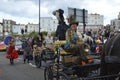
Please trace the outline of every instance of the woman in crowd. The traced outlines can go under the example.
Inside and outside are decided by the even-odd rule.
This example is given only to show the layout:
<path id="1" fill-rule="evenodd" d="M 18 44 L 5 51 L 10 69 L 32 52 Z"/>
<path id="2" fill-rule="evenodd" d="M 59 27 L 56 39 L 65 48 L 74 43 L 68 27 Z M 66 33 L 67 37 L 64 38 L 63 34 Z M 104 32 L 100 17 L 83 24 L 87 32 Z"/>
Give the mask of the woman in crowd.
<path id="1" fill-rule="evenodd" d="M 7 54 L 6 58 L 10 59 L 10 64 L 14 64 L 14 59 L 18 58 L 18 54 L 16 50 L 15 49 L 15 42 L 14 38 L 13 38 L 9 40 L 8 51 L 7 49 Z"/>

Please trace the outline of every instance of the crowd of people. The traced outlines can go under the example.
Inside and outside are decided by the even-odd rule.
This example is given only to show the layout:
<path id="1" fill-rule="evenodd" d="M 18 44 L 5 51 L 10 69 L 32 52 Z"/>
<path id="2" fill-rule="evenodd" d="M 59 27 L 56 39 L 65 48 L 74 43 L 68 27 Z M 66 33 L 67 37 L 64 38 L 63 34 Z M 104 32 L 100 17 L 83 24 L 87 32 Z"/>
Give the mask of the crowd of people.
<path id="1" fill-rule="evenodd" d="M 86 62 L 88 61 L 83 48 L 84 48 L 83 45 L 84 45 L 88 46 L 91 51 L 92 52 L 96 54 L 100 54 L 101 50 L 102 50 L 102 46 L 100 45 L 103 45 L 107 40 L 108 39 L 117 34 L 117 32 L 109 29 L 99 29 L 96 35 L 93 33 L 95 32 L 91 30 L 93 29 L 88 30 L 88 28 L 84 34 L 79 32 L 79 34 L 77 29 L 78 29 L 77 25 L 78 27 L 78 22 L 73 22 L 69 25 L 71 26 L 66 30 L 65 39 L 66 42 L 64 46 L 64 50 L 68 50 L 73 54 L 75 54 L 79 56 L 79 57 L 76 62 L 80 63 L 80 60 L 84 60 Z M 56 39 L 52 36 L 51 35 L 49 32 L 45 38 L 42 33 L 38 33 L 38 36 L 31 38 L 21 39 L 22 43 L 22 48 L 24 52 L 23 57 L 23 63 L 29 63 L 29 62 L 32 58 L 35 62 L 36 64 L 37 54 L 41 54 L 40 55 L 44 52 L 45 52 L 45 49 L 49 49 L 54 51 L 53 47 L 53 43 L 58 39 Z M 16 53 L 15 48 L 15 42 L 14 38 L 11 38 L 9 41 L 9 46 L 7 52 L 7 58 L 10 59 L 10 63 L 13 64 L 14 62 L 14 58 L 15 60 L 18 56 L 18 54 L 15 54 L 15 56 L 13 56 L 13 53 Z M 82 39 L 86 36 L 85 35 L 89 36 L 91 39 L 86 38 L 86 41 L 85 41 Z M 79 36 L 82 35 L 82 37 Z"/>
<path id="2" fill-rule="evenodd" d="M 104 30 L 99 29 L 98 31 L 98 35 L 96 37 L 91 33 L 93 33 L 92 30 L 87 30 L 85 34 L 88 36 L 89 36 L 93 39 L 92 44 L 87 43 L 85 42 L 80 38 L 79 37 L 77 33 L 77 25 L 78 27 L 77 23 L 72 23 L 72 24 L 68 30 L 67 28 L 66 35 L 66 41 L 70 43 L 65 44 L 65 45 L 64 49 L 68 49 L 69 47 L 70 52 L 74 54 L 78 54 L 80 55 L 79 59 L 82 58 L 82 60 L 88 61 L 87 60 L 86 55 L 81 53 L 85 53 L 84 52 L 81 46 L 82 45 L 86 45 L 90 47 L 91 52 L 98 54 L 100 54 L 100 53 L 102 49 L 100 45 L 103 45 L 107 40 L 108 39 L 117 34 L 117 32 L 115 32 L 111 31 L 111 32 L 104 29 Z M 32 59 L 34 59 L 36 63 L 36 60 L 37 52 L 41 53 L 40 54 L 46 49 L 52 49 L 54 41 L 53 35 L 52 37 L 50 33 L 48 33 L 47 37 L 43 37 L 42 33 L 39 33 L 38 36 L 37 36 L 33 38 L 28 38 L 22 41 L 22 47 L 24 52 L 23 57 L 23 63 L 30 63 L 28 62 Z M 15 41 L 13 37 L 9 42 L 9 49 L 7 51 L 7 55 L 8 53 L 7 58 L 11 59 L 10 60 L 10 63 L 13 64 L 14 64 L 14 59 L 15 59 L 19 56 L 15 54 L 15 56 L 12 55 L 12 57 L 8 56 L 9 55 L 13 54 L 15 51 Z"/>
<path id="3" fill-rule="evenodd" d="M 103 45 L 107 40 L 108 39 L 117 34 L 117 32 L 115 32 L 111 31 L 111 32 L 104 29 L 104 30 L 99 29 L 98 32 L 97 37 L 93 36 L 93 34 L 92 30 L 87 30 L 85 34 L 88 36 L 89 36 L 93 39 L 92 44 L 89 44 L 89 42 L 85 42 L 78 36 L 77 29 L 78 24 L 77 23 L 73 23 L 69 26 L 71 27 L 67 29 L 66 34 L 66 42 L 68 42 L 64 45 L 64 49 L 68 49 L 69 47 L 70 52 L 74 54 L 79 54 L 80 57 L 78 58 L 81 59 L 82 57 L 82 60 L 87 61 L 87 58 L 85 54 L 83 54 L 84 52 L 82 48 L 84 48 L 80 45 L 86 45 L 90 47 L 91 52 L 95 53 L 96 54 L 100 54 L 100 53 L 102 49 L 103 48 L 99 45 Z M 50 33 L 47 33 L 49 34 L 45 37 L 41 34 L 43 33 L 39 33 L 38 36 L 31 38 L 27 38 L 24 40 L 22 40 L 22 48 L 24 52 L 23 57 L 23 63 L 30 63 L 28 62 L 32 59 L 34 59 L 36 63 L 36 58 L 39 51 L 40 56 L 41 54 L 41 53 L 45 51 L 45 49 L 49 49 L 54 50 L 52 49 L 54 41 L 53 35 L 52 37 Z M 12 55 L 12 57 L 8 56 L 9 55 L 13 54 L 15 51 L 15 42 L 14 38 L 11 38 L 10 42 L 9 40 L 9 47 L 7 51 L 7 58 L 11 59 L 10 60 L 10 63 L 13 64 L 14 64 L 14 58 L 15 60 L 18 56 L 18 54 L 15 54 L 15 56 Z M 79 62 L 79 61 L 80 60 L 76 61 Z"/>
<path id="4" fill-rule="evenodd" d="M 45 37 L 43 37 L 42 33 L 38 33 L 38 36 L 34 36 L 33 38 L 27 38 L 23 37 L 19 39 L 18 37 L 18 39 L 22 42 L 22 46 L 21 44 L 23 51 L 23 63 L 27 63 L 25 62 L 29 63 L 31 61 L 29 60 L 34 60 L 36 64 L 36 60 L 37 54 L 40 54 L 40 56 L 44 49 L 45 50 L 47 48 L 49 48 L 53 43 L 53 36 L 52 38 L 51 34 L 49 34 Z M 13 37 L 9 39 L 8 42 L 8 46 L 6 58 L 10 59 L 10 64 L 14 64 L 14 59 L 17 59 L 19 54 L 17 52 L 15 48 L 15 43 L 16 39 Z M 14 56 L 14 52 L 16 52 L 15 54 Z"/>

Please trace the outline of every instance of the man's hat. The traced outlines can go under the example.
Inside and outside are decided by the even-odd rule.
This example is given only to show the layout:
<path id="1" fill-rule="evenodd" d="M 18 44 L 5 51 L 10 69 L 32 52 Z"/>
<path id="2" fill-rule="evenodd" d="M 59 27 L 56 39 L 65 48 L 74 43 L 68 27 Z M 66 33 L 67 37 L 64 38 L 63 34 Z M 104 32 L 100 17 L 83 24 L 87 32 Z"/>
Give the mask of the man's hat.
<path id="1" fill-rule="evenodd" d="M 73 24 L 76 24 L 78 27 L 79 22 L 77 21 L 76 20 L 74 15 L 69 15 L 67 19 L 70 26 Z"/>

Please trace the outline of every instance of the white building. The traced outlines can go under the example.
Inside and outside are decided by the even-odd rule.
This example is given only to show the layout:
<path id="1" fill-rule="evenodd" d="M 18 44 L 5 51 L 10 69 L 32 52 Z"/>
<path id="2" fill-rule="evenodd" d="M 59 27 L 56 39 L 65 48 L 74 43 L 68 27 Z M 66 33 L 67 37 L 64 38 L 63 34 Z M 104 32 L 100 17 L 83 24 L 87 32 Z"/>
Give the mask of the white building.
<path id="1" fill-rule="evenodd" d="M 88 14 L 88 25 L 103 25 L 104 23 L 103 19 L 103 15 L 98 14 L 94 13 L 96 14 Z"/>
<path id="2" fill-rule="evenodd" d="M 53 19 L 53 29 L 51 30 L 56 31 L 58 24 L 58 20 L 57 19 Z"/>
<path id="3" fill-rule="evenodd" d="M 21 35 L 21 31 L 23 28 L 25 34 L 26 25 L 24 24 L 16 24 L 12 26 L 12 29 L 14 34 L 18 34 Z"/>
<path id="4" fill-rule="evenodd" d="M 115 28 L 116 30 L 119 29 L 120 29 L 120 20 L 118 19 L 114 19 L 112 20 L 111 21 L 111 26 Z"/>
<path id="5" fill-rule="evenodd" d="M 39 32 L 39 24 L 32 24 L 34 23 L 31 24 L 29 23 L 26 25 L 27 33 L 30 33 L 34 31 L 37 32 Z"/>
<path id="6" fill-rule="evenodd" d="M 40 21 L 41 31 L 49 31 L 47 32 L 52 31 L 54 30 L 54 26 L 53 28 L 54 25 L 53 26 L 54 21 L 55 20 L 51 17 L 41 17 Z"/>
<path id="7" fill-rule="evenodd" d="M 86 23 L 86 29 L 98 29 L 103 27 L 104 23 L 104 21 L 103 17 L 104 19 L 103 15 L 98 14 L 94 13 L 96 14 L 88 14 L 88 23 Z M 40 19 L 41 23 L 40 21 L 41 25 L 40 23 L 41 29 L 41 31 L 49 31 L 47 32 L 52 31 L 56 31 L 58 23 L 58 20 L 56 19 L 51 18 L 53 17 L 41 17 L 41 21 Z M 79 29 L 81 29 L 82 31 L 83 27 L 83 23 L 79 23 Z M 67 25 L 67 22 L 65 19 L 66 23 Z"/>
<path id="8" fill-rule="evenodd" d="M 117 19 L 115 19 L 111 20 L 111 26 L 115 28 L 116 30 L 119 29 L 120 29 L 120 11 Z"/>
<path id="9" fill-rule="evenodd" d="M 104 23 L 104 19 L 103 15 L 98 14 L 94 13 L 96 14 L 88 14 L 88 23 L 86 23 L 86 25 L 85 29 L 91 29 L 95 30 L 103 27 Z M 80 23 L 79 25 L 79 29 L 81 29 L 82 31 L 83 27 L 83 23 Z"/>
<path id="10" fill-rule="evenodd" d="M 10 21 L 8 20 L 3 20 L 3 30 L 9 32 L 16 33 L 17 34 L 21 34 L 21 29 L 23 29 L 25 33 L 25 30 L 27 30 L 26 34 L 27 33 L 31 33 L 32 31 L 39 32 L 39 24 L 34 24 L 28 23 L 27 25 L 23 24 L 15 24 L 17 23 L 11 20 Z M 58 20 L 56 19 L 51 18 L 53 17 L 41 17 L 40 20 L 40 31 L 45 31 L 49 32 L 56 31 L 58 24 Z M 88 14 L 88 23 L 86 23 L 86 29 L 98 29 L 102 27 L 103 27 L 104 22 L 103 15 L 97 14 Z M 83 28 L 83 24 L 81 22 L 79 25 L 79 28 L 82 32 Z M 12 29 L 8 27 L 12 26 L 10 25 L 14 25 L 12 27 Z"/>

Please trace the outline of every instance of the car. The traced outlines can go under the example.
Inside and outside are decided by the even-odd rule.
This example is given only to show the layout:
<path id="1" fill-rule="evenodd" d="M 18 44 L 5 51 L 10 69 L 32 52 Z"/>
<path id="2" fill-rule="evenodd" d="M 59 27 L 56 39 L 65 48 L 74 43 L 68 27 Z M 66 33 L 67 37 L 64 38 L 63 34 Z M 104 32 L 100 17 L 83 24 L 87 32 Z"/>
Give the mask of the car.
<path id="1" fill-rule="evenodd" d="M 16 41 L 15 44 L 15 49 L 18 53 L 19 54 L 23 55 L 21 54 L 23 54 L 22 43 L 21 41 Z"/>
<path id="2" fill-rule="evenodd" d="M 6 51 L 7 47 L 2 40 L 1 42 L 0 40 L 0 51 Z"/>

